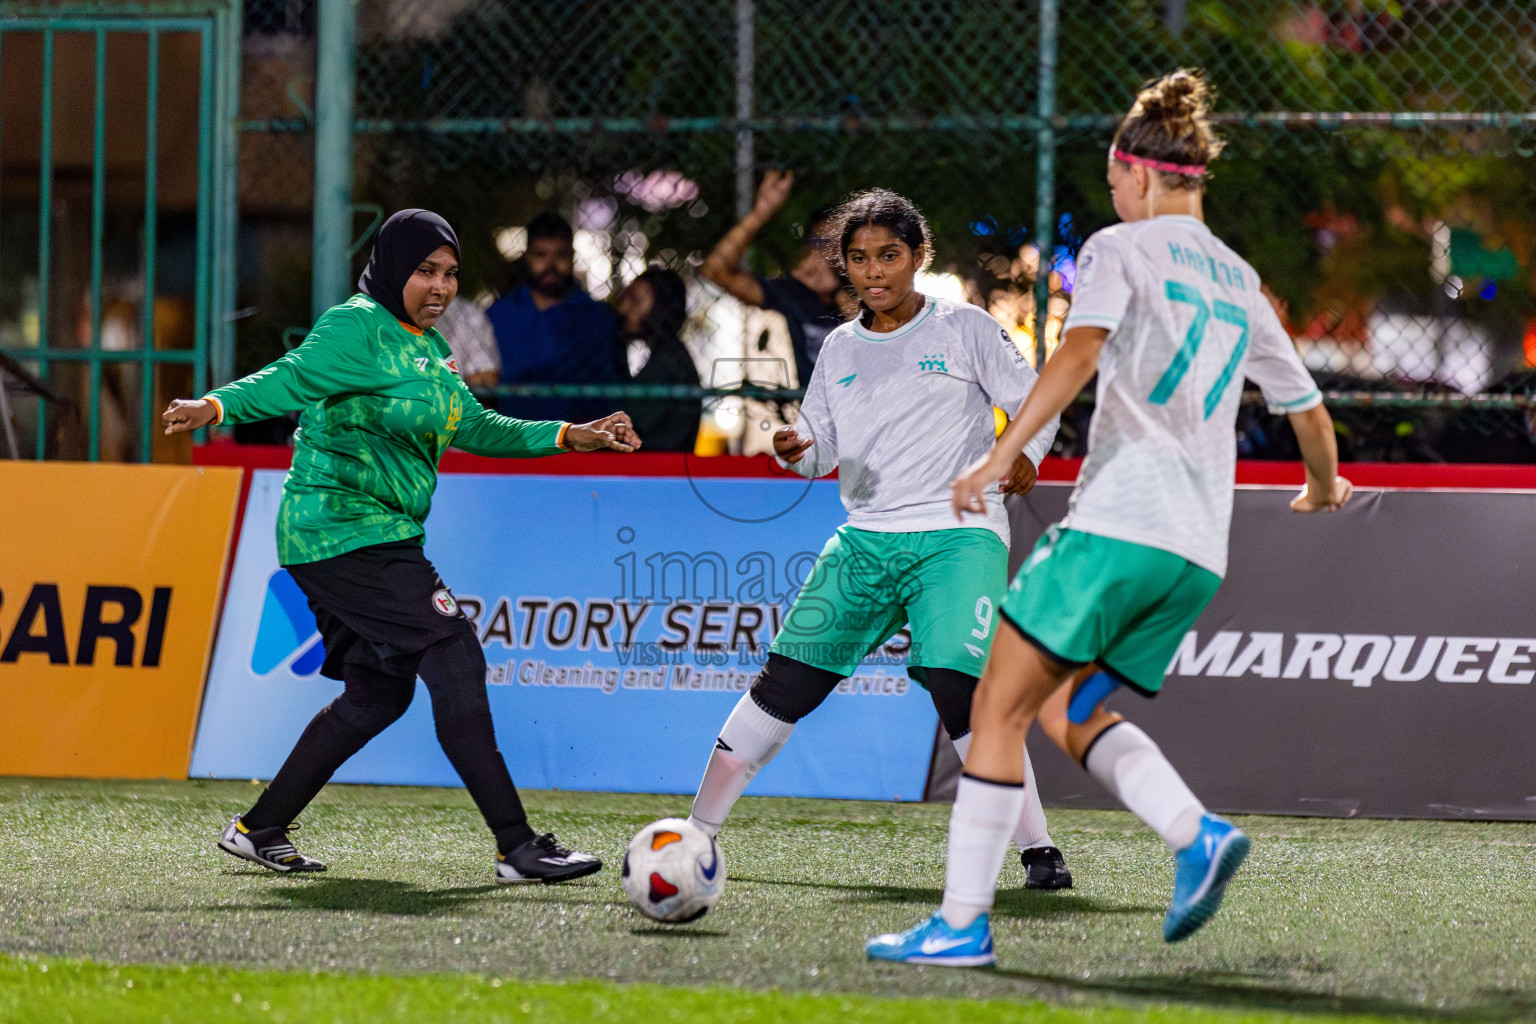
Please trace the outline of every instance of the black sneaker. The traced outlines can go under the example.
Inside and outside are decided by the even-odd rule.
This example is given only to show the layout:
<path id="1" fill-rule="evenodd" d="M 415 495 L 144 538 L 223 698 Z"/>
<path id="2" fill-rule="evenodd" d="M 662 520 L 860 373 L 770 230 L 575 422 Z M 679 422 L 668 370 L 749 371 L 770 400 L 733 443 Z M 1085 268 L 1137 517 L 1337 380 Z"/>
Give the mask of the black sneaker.
<path id="1" fill-rule="evenodd" d="M 1052 845 L 1027 849 L 1021 852 L 1021 860 L 1026 872 L 1025 888 L 1035 890 L 1055 890 L 1071 888 L 1073 884 L 1072 876 L 1066 865 L 1061 851 Z"/>
<path id="2" fill-rule="evenodd" d="M 298 829 L 298 823 L 291 824 L 286 828 L 276 826 L 266 829 L 248 830 L 238 814 L 224 830 L 217 844 L 219 848 L 230 854 L 278 872 L 319 872 L 327 870 L 325 864 L 297 853 L 287 833 Z"/>
<path id="3" fill-rule="evenodd" d="M 496 883 L 542 882 L 549 884 L 567 881 L 595 873 L 601 869 L 602 863 L 598 857 L 564 847 L 550 834 L 545 834 L 522 844 L 506 854 L 498 854 L 495 878 Z"/>

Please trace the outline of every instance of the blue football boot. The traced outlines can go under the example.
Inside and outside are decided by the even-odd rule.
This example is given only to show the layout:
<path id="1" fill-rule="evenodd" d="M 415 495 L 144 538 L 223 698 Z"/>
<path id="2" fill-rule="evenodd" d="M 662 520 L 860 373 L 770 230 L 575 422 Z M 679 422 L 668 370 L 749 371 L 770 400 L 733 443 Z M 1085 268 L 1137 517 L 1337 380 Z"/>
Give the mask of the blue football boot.
<path id="1" fill-rule="evenodd" d="M 962 967 L 992 966 L 996 963 L 989 923 L 989 915 L 983 913 L 966 929 L 954 929 L 945 921 L 940 912 L 935 912 L 930 918 L 902 933 L 880 935 L 868 941 L 865 948 L 867 956 L 872 959 L 941 966 Z"/>
<path id="2" fill-rule="evenodd" d="M 1175 855 L 1176 867 L 1173 899 L 1164 924 L 1164 938 L 1170 943 L 1185 939 L 1196 931 L 1217 912 L 1221 904 L 1226 886 L 1243 862 L 1250 848 L 1250 839 L 1232 824 L 1221 817 L 1205 813 L 1202 817 L 1200 832 L 1193 843 Z"/>

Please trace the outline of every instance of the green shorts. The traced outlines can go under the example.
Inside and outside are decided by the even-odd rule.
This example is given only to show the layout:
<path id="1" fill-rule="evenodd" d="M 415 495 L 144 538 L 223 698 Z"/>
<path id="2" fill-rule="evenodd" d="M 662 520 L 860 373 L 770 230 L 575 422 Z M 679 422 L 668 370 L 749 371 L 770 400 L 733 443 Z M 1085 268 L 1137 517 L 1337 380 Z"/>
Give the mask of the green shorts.
<path id="1" fill-rule="evenodd" d="M 924 683 L 923 668 L 951 669 L 979 677 L 989 652 L 996 608 L 1007 586 L 1007 548 L 991 530 L 972 528 L 886 534 L 844 526 L 826 543 L 769 651 L 847 677 L 871 653 L 910 622 L 913 642 L 907 657 L 909 676 Z"/>
<path id="2" fill-rule="evenodd" d="M 1057 662 L 1074 667 L 1096 663 L 1117 680 L 1151 696 L 1159 691 L 1178 645 L 1219 588 L 1220 577 L 1168 551 L 1052 525 L 1036 545 L 1012 583 L 1002 605 L 1002 615 L 1031 643 Z"/>

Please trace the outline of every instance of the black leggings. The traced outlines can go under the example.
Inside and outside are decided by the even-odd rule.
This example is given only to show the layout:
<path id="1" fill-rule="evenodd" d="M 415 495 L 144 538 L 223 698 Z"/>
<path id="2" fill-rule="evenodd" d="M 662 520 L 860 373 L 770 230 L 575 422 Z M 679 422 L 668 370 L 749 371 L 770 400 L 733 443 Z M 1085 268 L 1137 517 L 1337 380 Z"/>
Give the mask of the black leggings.
<path id="1" fill-rule="evenodd" d="M 533 837 L 520 799 L 497 745 L 485 687 L 485 659 L 474 633 L 467 631 L 438 642 L 423 653 L 418 671 L 431 696 L 437 739 L 497 838 L 502 853 Z M 345 691 L 312 720 L 270 785 L 242 820 L 251 830 L 289 824 L 313 799 L 345 761 L 406 712 L 415 693 L 415 675 L 389 675 L 364 665 L 346 664 L 344 670 Z"/>
<path id="2" fill-rule="evenodd" d="M 344 692 L 313 718 L 274 779 L 242 820 L 250 830 L 289 825 L 308 804 L 342 764 L 408 710 L 419 674 L 431 696 L 437 739 L 505 852 L 535 837 L 496 741 L 486 688 L 486 660 L 473 628 L 457 608 L 418 544 L 408 542 L 368 547 L 319 562 L 292 566 L 288 569 L 308 597 L 328 652 L 322 673 L 344 681 Z"/>
<path id="3" fill-rule="evenodd" d="M 749 691 L 755 703 L 767 713 L 785 722 L 795 723 L 819 706 L 844 677 L 835 672 L 814 667 L 779 654 L 770 654 L 763 670 Z M 913 666 L 909 670 L 927 689 L 948 734 L 955 740 L 970 732 L 970 709 L 978 678 L 956 670 Z"/>

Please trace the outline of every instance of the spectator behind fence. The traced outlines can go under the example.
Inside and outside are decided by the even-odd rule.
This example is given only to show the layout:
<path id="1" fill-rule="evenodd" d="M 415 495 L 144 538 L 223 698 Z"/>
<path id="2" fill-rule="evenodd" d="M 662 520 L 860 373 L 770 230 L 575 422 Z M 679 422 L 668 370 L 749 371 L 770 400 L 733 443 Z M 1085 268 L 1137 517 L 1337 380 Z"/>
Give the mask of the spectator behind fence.
<path id="1" fill-rule="evenodd" d="M 617 319 L 611 308 L 591 298 L 574 280 L 574 234 L 568 220 L 548 210 L 535 217 L 527 226 L 527 248 L 522 260 L 527 282 L 494 302 L 487 311 L 501 356 L 501 383 L 608 384 L 616 382 L 611 354 Z M 594 418 L 593 412 L 612 403 L 613 399 L 583 399 L 503 397 L 497 405 L 502 413 L 522 419 L 586 422 Z"/>
<path id="2" fill-rule="evenodd" d="M 474 301 L 461 296 L 454 299 L 436 323 L 436 328 L 450 348 L 457 363 L 458 372 L 469 387 L 477 392 L 490 391 L 500 382 L 501 360 L 494 331 L 484 310 Z"/>
<path id="3" fill-rule="evenodd" d="M 693 359 L 679 335 L 688 315 L 685 281 L 675 272 L 654 266 L 637 277 L 625 289 L 619 299 L 621 342 L 620 362 L 629 379 L 638 384 L 698 386 L 699 378 Z M 672 400 L 630 400 L 625 403 L 637 433 L 644 439 L 646 450 L 693 452 L 700 424 L 701 410 L 698 399 Z"/>
<path id="4" fill-rule="evenodd" d="M 744 303 L 778 312 L 785 317 L 793 346 L 798 385 L 805 387 L 825 336 L 844 321 L 836 300 L 843 286 L 839 274 L 826 260 L 826 211 L 817 211 L 807 222 L 798 261 L 787 276 L 761 277 L 741 268 L 743 257 L 761 230 L 777 214 L 789 197 L 794 177 L 791 171 L 769 171 L 764 175 L 753 209 L 715 245 L 701 268 L 702 275 Z"/>

